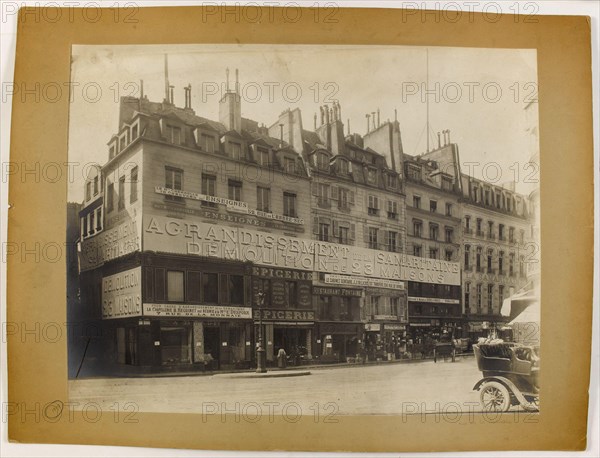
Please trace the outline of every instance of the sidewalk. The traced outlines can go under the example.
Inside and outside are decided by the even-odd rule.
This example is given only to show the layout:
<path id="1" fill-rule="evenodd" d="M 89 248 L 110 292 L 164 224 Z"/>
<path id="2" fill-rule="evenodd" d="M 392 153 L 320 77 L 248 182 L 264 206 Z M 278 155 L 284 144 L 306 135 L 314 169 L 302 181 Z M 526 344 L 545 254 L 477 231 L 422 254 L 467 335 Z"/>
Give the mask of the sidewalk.
<path id="1" fill-rule="evenodd" d="M 100 378 L 150 378 L 173 377 L 208 376 L 227 375 L 237 378 L 267 377 L 265 374 L 257 374 L 255 368 L 240 370 L 195 371 L 142 372 L 131 366 L 117 366 L 112 368 L 105 368 L 102 372 L 106 371 L 106 374 L 99 373 L 94 375 L 82 376 L 73 380 Z M 370 366 L 398 364 L 416 364 L 430 361 L 434 358 L 429 357 L 425 359 L 402 359 L 387 361 L 370 361 L 363 363 L 347 363 L 347 362 L 320 364 L 305 364 L 298 366 L 292 366 L 284 369 L 276 367 L 268 367 L 267 370 L 268 377 L 280 377 L 303 375 L 310 375 L 309 371 L 333 369 L 342 367 L 355 368 Z M 473 353 L 464 353 L 462 354 L 456 354 L 457 358 L 473 357 Z M 298 374 L 298 372 L 308 372 L 308 374 Z"/>

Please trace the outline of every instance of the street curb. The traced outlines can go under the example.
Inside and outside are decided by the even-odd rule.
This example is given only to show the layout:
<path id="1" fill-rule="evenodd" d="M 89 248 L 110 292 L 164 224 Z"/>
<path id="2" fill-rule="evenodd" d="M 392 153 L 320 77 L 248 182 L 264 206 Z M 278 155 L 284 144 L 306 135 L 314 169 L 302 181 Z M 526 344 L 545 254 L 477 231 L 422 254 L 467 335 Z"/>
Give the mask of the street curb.
<path id="1" fill-rule="evenodd" d="M 295 370 L 291 371 L 277 371 L 261 373 L 232 373 L 214 374 L 213 377 L 222 378 L 275 378 L 304 376 L 311 375 L 311 371 L 302 371 Z"/>

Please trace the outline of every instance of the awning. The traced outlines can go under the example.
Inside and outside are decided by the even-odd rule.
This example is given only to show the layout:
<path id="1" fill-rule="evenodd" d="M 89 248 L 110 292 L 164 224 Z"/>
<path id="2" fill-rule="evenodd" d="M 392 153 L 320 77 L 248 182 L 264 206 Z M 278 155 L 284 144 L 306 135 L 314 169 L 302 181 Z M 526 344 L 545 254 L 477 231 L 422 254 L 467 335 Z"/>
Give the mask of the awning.
<path id="1" fill-rule="evenodd" d="M 533 322 L 538 323 L 540 322 L 540 304 L 537 300 L 528 305 L 525 309 L 514 318 L 510 321 L 509 326 L 517 323 L 529 323 Z"/>

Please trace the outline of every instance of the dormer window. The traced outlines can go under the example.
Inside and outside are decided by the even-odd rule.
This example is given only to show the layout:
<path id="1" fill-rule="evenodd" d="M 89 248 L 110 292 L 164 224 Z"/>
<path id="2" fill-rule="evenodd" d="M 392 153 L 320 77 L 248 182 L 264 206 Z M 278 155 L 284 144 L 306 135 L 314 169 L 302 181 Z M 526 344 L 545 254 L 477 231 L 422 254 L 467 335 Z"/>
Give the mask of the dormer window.
<path id="1" fill-rule="evenodd" d="M 165 129 L 165 135 L 168 141 L 174 144 L 179 145 L 181 144 L 182 137 L 181 136 L 181 128 L 179 127 L 174 126 L 170 125 L 167 125 Z"/>
<path id="2" fill-rule="evenodd" d="M 368 174 L 367 178 L 369 183 L 372 184 L 376 184 L 377 180 L 377 170 L 375 169 L 369 168 L 368 170 Z"/>
<path id="3" fill-rule="evenodd" d="M 131 140 L 133 141 L 138 138 L 138 133 L 139 135 L 138 128 L 139 130 L 138 125 L 139 124 L 135 124 L 132 128 L 131 133 Z"/>
<path id="4" fill-rule="evenodd" d="M 229 145 L 230 154 L 233 159 L 237 160 L 241 160 L 242 158 L 242 153 L 241 144 L 233 142 L 230 142 Z"/>
<path id="5" fill-rule="evenodd" d="M 348 161 L 344 159 L 340 159 L 339 162 L 339 172 L 343 174 L 348 174 L 349 172 L 349 165 Z"/>
<path id="6" fill-rule="evenodd" d="M 452 189 L 452 180 L 450 177 L 442 176 L 441 182 L 441 186 L 443 190 L 447 191 L 451 191 Z"/>
<path id="7" fill-rule="evenodd" d="M 87 182 L 86 185 L 85 200 L 88 201 L 90 200 L 91 196 L 91 188 L 92 184 L 91 182 Z"/>
<path id="8" fill-rule="evenodd" d="M 295 174 L 296 172 L 296 163 L 295 159 L 289 157 L 285 157 L 284 160 L 284 168 L 286 172 L 287 173 L 291 174 Z"/>
<path id="9" fill-rule="evenodd" d="M 270 166 L 270 159 L 269 150 L 262 148 L 258 147 L 257 150 L 258 158 L 258 162 L 261 166 L 268 167 Z"/>
<path id="10" fill-rule="evenodd" d="M 214 136 L 205 134 L 201 134 L 200 139 L 200 145 L 201 149 L 209 153 L 214 153 L 215 151 L 215 140 Z"/>
<path id="11" fill-rule="evenodd" d="M 126 139 L 127 141 L 126 135 L 121 137 L 120 136 L 119 143 L 119 150 L 122 151 L 125 149 L 126 145 Z"/>
<path id="12" fill-rule="evenodd" d="M 114 144 L 109 147 L 109 159 L 111 159 L 115 157 L 116 151 L 116 145 Z"/>
<path id="13" fill-rule="evenodd" d="M 99 177 L 97 176 L 95 176 L 93 182 L 93 195 L 95 196 L 98 194 L 99 190 Z"/>
<path id="14" fill-rule="evenodd" d="M 415 165 L 409 165 L 407 169 L 407 174 L 410 179 L 416 180 L 420 180 L 421 176 L 421 171 L 419 166 Z"/>
<path id="15" fill-rule="evenodd" d="M 321 170 L 329 170 L 329 156 L 325 153 L 322 152 L 317 154 L 317 167 Z"/>
<path id="16" fill-rule="evenodd" d="M 395 189 L 397 186 L 397 181 L 396 176 L 389 174 L 386 175 L 387 187 L 391 189 Z"/>

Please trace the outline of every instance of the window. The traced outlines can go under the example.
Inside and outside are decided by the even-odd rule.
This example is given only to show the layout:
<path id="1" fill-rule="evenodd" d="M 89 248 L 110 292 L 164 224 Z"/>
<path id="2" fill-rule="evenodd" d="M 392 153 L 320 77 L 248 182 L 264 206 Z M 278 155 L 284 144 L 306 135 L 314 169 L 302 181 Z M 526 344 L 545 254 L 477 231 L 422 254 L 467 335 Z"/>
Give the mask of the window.
<path id="1" fill-rule="evenodd" d="M 229 300 L 231 304 L 238 305 L 244 305 L 244 279 L 243 275 L 229 275 Z"/>
<path id="2" fill-rule="evenodd" d="M 387 234 L 387 238 L 386 243 L 388 251 L 392 252 L 396 252 L 398 247 L 397 246 L 397 240 L 398 236 L 397 232 L 392 231 L 388 231 Z"/>
<path id="3" fill-rule="evenodd" d="M 120 151 L 123 151 L 125 149 L 126 145 L 127 138 L 126 135 L 119 139 L 119 147 Z"/>
<path id="4" fill-rule="evenodd" d="M 257 148 L 258 157 L 258 161 L 261 166 L 268 167 L 270 166 L 270 157 L 269 150 L 262 148 Z"/>
<path id="5" fill-rule="evenodd" d="M 132 127 L 131 141 L 132 139 L 132 141 L 136 139 L 137 139 L 138 135 L 138 126 L 137 124 Z"/>
<path id="6" fill-rule="evenodd" d="M 89 225 L 90 229 L 90 234 L 92 234 L 95 232 L 94 223 L 95 212 L 88 213 L 90 221 Z"/>
<path id="7" fill-rule="evenodd" d="M 328 170 L 329 168 L 329 158 L 327 154 L 323 153 L 318 153 L 317 156 L 317 167 L 322 170 Z"/>
<path id="8" fill-rule="evenodd" d="M 393 175 L 387 174 L 386 177 L 387 187 L 391 189 L 395 189 L 397 186 L 397 177 Z"/>
<path id="9" fill-rule="evenodd" d="M 504 252 L 502 251 L 500 251 L 498 257 L 498 265 L 499 275 L 503 275 L 504 273 L 503 268 L 504 256 Z"/>
<path id="10" fill-rule="evenodd" d="M 514 276 L 514 267 L 515 255 L 514 253 L 510 253 L 509 256 L 509 276 Z"/>
<path id="11" fill-rule="evenodd" d="M 492 221 L 488 221 L 488 238 L 490 239 L 494 239 L 494 224 Z"/>
<path id="12" fill-rule="evenodd" d="M 413 165 L 409 165 L 407 169 L 408 178 L 415 180 L 420 180 L 421 176 L 421 172 L 420 167 Z"/>
<path id="13" fill-rule="evenodd" d="M 183 172 L 182 170 L 169 167 L 165 167 L 165 187 L 169 189 L 178 190 L 182 190 Z M 183 197 L 172 195 L 168 195 L 165 197 L 167 200 L 178 201 L 183 201 Z"/>
<path id="14" fill-rule="evenodd" d="M 465 284 L 465 289 L 464 293 L 465 309 L 467 309 L 468 310 L 470 306 L 470 288 L 471 286 L 469 282 L 468 282 L 466 283 Z"/>
<path id="15" fill-rule="evenodd" d="M 270 189 L 265 187 L 257 186 L 257 210 L 269 213 L 270 211 Z"/>
<path id="16" fill-rule="evenodd" d="M 93 195 L 95 196 L 98 194 L 99 190 L 99 177 L 97 176 L 95 176 L 93 180 Z"/>
<path id="17" fill-rule="evenodd" d="M 343 174 L 348 174 L 349 172 L 349 163 L 347 160 L 343 159 L 339 159 L 338 161 L 339 167 L 339 172 Z"/>
<path id="18" fill-rule="evenodd" d="M 500 241 L 504 241 L 505 239 L 504 230 L 504 226 L 503 224 L 499 224 L 498 227 L 498 236 Z"/>
<path id="19" fill-rule="evenodd" d="M 476 268 L 477 272 L 481 272 L 481 263 L 482 249 L 481 247 L 477 247 L 476 250 Z"/>
<path id="20" fill-rule="evenodd" d="M 131 170 L 130 177 L 130 203 L 133 203 L 137 201 L 138 181 L 138 167 L 136 166 Z"/>
<path id="21" fill-rule="evenodd" d="M 114 145 L 110 147 L 109 152 L 109 159 L 112 159 L 115 155 L 115 147 Z"/>
<path id="22" fill-rule="evenodd" d="M 371 314 L 375 315 L 379 314 L 379 306 L 380 296 L 370 296 L 370 302 Z"/>
<path id="23" fill-rule="evenodd" d="M 434 213 L 437 212 L 437 201 L 433 200 L 430 200 L 430 211 Z"/>
<path id="24" fill-rule="evenodd" d="M 501 307 L 504 299 L 504 285 L 499 285 L 499 301 Z"/>
<path id="25" fill-rule="evenodd" d="M 395 201 L 388 200 L 388 206 L 387 210 L 388 218 L 391 219 L 397 219 L 398 217 L 398 203 L 399 202 Z"/>
<path id="26" fill-rule="evenodd" d="M 413 236 L 421 238 L 422 236 L 422 222 L 417 220 L 414 220 L 413 223 Z"/>
<path id="27" fill-rule="evenodd" d="M 525 275 L 525 269 L 524 260 L 524 256 L 520 256 L 519 261 L 519 273 L 521 277 L 524 277 Z"/>
<path id="28" fill-rule="evenodd" d="M 201 133 L 200 140 L 200 145 L 201 149 L 205 151 L 210 153 L 214 153 L 215 151 L 215 139 L 212 135 L 202 134 Z M 239 159 L 239 156 L 236 158 Z"/>
<path id="29" fill-rule="evenodd" d="M 87 217 L 82 217 L 80 221 L 81 221 L 81 233 L 82 237 L 88 236 L 87 235 Z"/>
<path id="30" fill-rule="evenodd" d="M 482 285 L 480 284 L 478 284 L 476 288 L 477 296 L 477 307 L 480 309 L 482 305 Z"/>
<path id="31" fill-rule="evenodd" d="M 91 182 L 87 182 L 86 184 L 85 201 L 90 200 L 91 196 L 91 188 L 92 184 Z"/>
<path id="32" fill-rule="evenodd" d="M 96 222 L 97 220 L 96 227 L 97 231 L 101 231 L 102 229 L 102 217 L 103 219 L 102 211 L 102 207 L 99 207 L 97 210 L 97 215 Z"/>
<path id="33" fill-rule="evenodd" d="M 451 262 L 453 259 L 453 250 L 446 249 L 445 252 L 445 260 Z"/>
<path id="34" fill-rule="evenodd" d="M 320 223 L 319 226 L 319 233 L 318 233 L 320 242 L 321 241 L 329 241 L 330 231 L 330 224 Z"/>
<path id="35" fill-rule="evenodd" d="M 338 230 L 339 231 L 338 242 L 338 243 L 348 245 L 349 243 L 349 228 L 347 227 L 340 226 Z"/>
<path id="36" fill-rule="evenodd" d="M 228 198 L 231 200 L 237 201 L 241 201 L 242 185 L 240 181 L 228 179 Z"/>
<path id="37" fill-rule="evenodd" d="M 329 185 L 321 183 L 319 183 L 317 189 L 318 194 L 317 198 L 318 200 L 318 204 L 321 206 L 329 206 Z"/>
<path id="38" fill-rule="evenodd" d="M 490 200 L 490 192 L 487 188 L 484 193 L 484 201 L 485 205 L 490 205 L 491 201 Z"/>
<path id="39" fill-rule="evenodd" d="M 294 174 L 297 172 L 296 169 L 296 163 L 295 159 L 287 157 L 285 157 L 284 160 L 284 170 L 289 174 Z"/>
<path id="40" fill-rule="evenodd" d="M 453 243 L 453 230 L 454 229 L 446 227 L 448 228 L 445 228 L 445 239 L 446 243 Z"/>
<path id="41" fill-rule="evenodd" d="M 467 216 L 465 218 L 465 228 L 467 233 L 470 233 L 470 218 L 471 217 Z"/>
<path id="42" fill-rule="evenodd" d="M 167 300 L 171 302 L 184 302 L 184 272 L 180 271 L 167 271 Z"/>
<path id="43" fill-rule="evenodd" d="M 201 178 L 202 180 L 202 194 L 209 196 L 216 196 L 216 176 L 206 174 L 202 174 Z M 202 206 L 215 207 L 218 205 L 213 202 L 202 201 Z"/>
<path id="44" fill-rule="evenodd" d="M 487 253 L 487 272 L 489 273 L 493 273 L 492 263 L 493 261 L 493 250 L 491 249 L 489 249 Z"/>
<path id="45" fill-rule="evenodd" d="M 368 214 L 372 216 L 374 216 L 378 215 L 379 211 L 379 203 L 378 198 L 377 196 L 369 195 L 368 198 Z"/>
<path id="46" fill-rule="evenodd" d="M 432 259 L 438 259 L 438 249 L 436 248 L 430 248 L 429 251 L 429 258 Z"/>
<path id="47" fill-rule="evenodd" d="M 377 249 L 378 247 L 378 229 L 376 228 L 369 228 L 368 231 L 368 244 L 369 248 L 373 249 Z"/>
<path id="48" fill-rule="evenodd" d="M 242 154 L 241 144 L 233 142 L 229 142 L 229 148 L 232 159 L 239 160 L 243 159 Z"/>
<path id="49" fill-rule="evenodd" d="M 166 128 L 166 133 L 167 141 L 177 145 L 181 144 L 181 128 L 169 125 L 167 125 Z"/>
<path id="50" fill-rule="evenodd" d="M 470 268 L 470 245 L 465 245 L 464 252 L 464 263 L 465 269 L 469 270 Z"/>
<path id="51" fill-rule="evenodd" d="M 490 310 L 492 309 L 493 305 L 493 284 L 488 284 L 487 295 L 487 303 Z"/>
<path id="52" fill-rule="evenodd" d="M 340 209 L 349 209 L 349 205 L 350 201 L 349 200 L 350 192 L 345 188 L 339 188 L 339 198 L 338 205 Z"/>
<path id="53" fill-rule="evenodd" d="M 442 176 L 441 185 L 442 189 L 446 191 L 451 191 L 452 189 L 452 180 L 450 177 Z"/>
<path id="54" fill-rule="evenodd" d="M 453 207 L 451 203 L 447 203 L 445 204 L 446 212 L 446 216 L 452 216 Z"/>
<path id="55" fill-rule="evenodd" d="M 514 243 L 515 241 L 515 231 L 514 227 L 510 227 L 509 230 L 509 241 L 510 243 Z"/>
<path id="56" fill-rule="evenodd" d="M 118 209 L 122 211 L 125 207 L 125 178 L 124 176 L 119 178 L 119 187 L 118 194 L 119 192 L 118 199 Z"/>
<path id="57" fill-rule="evenodd" d="M 429 236 L 430 240 L 438 241 L 439 232 L 439 228 L 437 224 L 431 223 L 429 225 Z"/>
<path id="58" fill-rule="evenodd" d="M 481 218 L 477 218 L 476 223 L 476 227 L 477 235 L 479 236 L 483 236 L 482 225 L 482 220 Z"/>
<path id="59" fill-rule="evenodd" d="M 397 297 L 391 297 L 390 300 L 390 314 L 395 317 L 398 317 L 399 302 L 399 298 Z"/>
<path id="60" fill-rule="evenodd" d="M 206 273 L 206 272 L 202 274 L 202 280 L 203 298 L 204 302 L 209 303 L 218 303 L 218 293 L 219 289 L 218 274 L 216 273 Z"/>
<path id="61" fill-rule="evenodd" d="M 413 196 L 413 207 L 417 209 L 420 209 L 421 207 L 421 198 L 418 196 Z"/>
<path id="62" fill-rule="evenodd" d="M 422 246 L 420 245 L 413 245 L 413 255 L 416 257 L 421 257 L 422 255 Z"/>
<path id="63" fill-rule="evenodd" d="M 296 194 L 287 192 L 283 192 L 283 212 L 284 216 L 293 217 L 297 217 Z"/>
<path id="64" fill-rule="evenodd" d="M 339 312 L 341 321 L 342 320 L 352 320 L 351 308 L 351 304 L 350 297 L 341 297 L 340 300 L 339 304 L 340 308 Z"/>
<path id="65" fill-rule="evenodd" d="M 107 212 L 109 212 L 113 211 L 114 207 L 114 184 L 110 182 L 107 186 L 107 194 L 106 198 L 107 206 Z"/>

